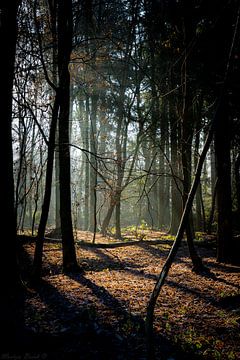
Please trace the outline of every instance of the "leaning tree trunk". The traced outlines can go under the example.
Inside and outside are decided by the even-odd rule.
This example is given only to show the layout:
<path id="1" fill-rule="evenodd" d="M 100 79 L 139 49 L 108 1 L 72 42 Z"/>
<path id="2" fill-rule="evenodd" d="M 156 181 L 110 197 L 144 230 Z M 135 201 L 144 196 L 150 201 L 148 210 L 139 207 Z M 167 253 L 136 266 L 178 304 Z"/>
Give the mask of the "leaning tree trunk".
<path id="1" fill-rule="evenodd" d="M 104 237 L 105 236 L 107 235 L 107 231 L 112 215 L 116 204 L 115 193 L 113 190 L 112 193 L 110 195 L 110 203 L 106 214 L 102 224 L 101 233 Z"/>
<path id="2" fill-rule="evenodd" d="M 47 164 L 46 175 L 44 196 L 41 215 L 38 230 L 35 249 L 34 256 L 32 275 L 32 283 L 34 284 L 38 283 L 41 277 L 44 238 L 48 217 L 50 205 L 52 185 L 53 168 L 54 162 L 55 138 L 59 107 L 59 97 L 57 92 L 53 108 L 52 118 L 51 122 L 49 138 L 48 143 L 48 151 Z"/>
<path id="3" fill-rule="evenodd" d="M 70 168 L 69 130 L 70 89 L 70 76 L 68 67 L 72 48 L 72 0 L 59 1 L 58 6 L 58 63 L 59 85 L 59 102 L 60 106 L 59 119 L 59 142 L 60 188 L 60 211 L 63 254 L 63 268 L 67 271 L 73 271 L 78 268 L 75 249 L 73 232 L 71 208 Z"/>
<path id="4" fill-rule="evenodd" d="M 147 307 L 146 324 L 146 333 L 148 353 L 148 358 L 150 359 L 154 358 L 153 335 L 153 325 L 154 311 L 157 299 L 162 288 L 164 284 L 172 264 L 176 255 L 185 231 L 188 225 L 189 217 L 196 192 L 199 185 L 202 170 L 205 158 L 211 143 L 215 129 L 217 116 L 220 110 L 219 105 L 216 111 L 216 115 L 210 127 L 209 132 L 197 165 L 194 180 L 185 203 L 183 214 L 179 225 L 176 237 L 168 256 L 162 269 L 160 273 L 151 296 Z"/>

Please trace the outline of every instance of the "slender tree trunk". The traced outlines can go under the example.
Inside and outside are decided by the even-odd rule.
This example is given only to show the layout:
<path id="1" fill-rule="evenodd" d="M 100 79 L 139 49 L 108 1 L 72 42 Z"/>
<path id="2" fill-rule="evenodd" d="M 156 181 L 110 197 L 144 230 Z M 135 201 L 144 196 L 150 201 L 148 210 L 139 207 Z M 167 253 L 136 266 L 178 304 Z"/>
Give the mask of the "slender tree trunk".
<path id="1" fill-rule="evenodd" d="M 216 169 L 215 152 L 215 146 L 214 141 L 211 145 L 210 150 L 210 155 L 211 161 L 210 159 L 211 169 L 211 195 L 213 199 L 214 194 L 216 190 L 215 191 L 216 185 L 216 178 L 217 180 L 216 173 Z"/>
<path id="2" fill-rule="evenodd" d="M 197 190 L 196 197 L 196 218 L 195 225 L 197 230 L 200 231 L 202 230 L 202 220 L 203 222 L 202 215 L 201 196 L 201 181 Z M 200 142 L 200 125 L 201 127 L 200 121 L 198 116 L 197 115 L 196 124 L 196 128 L 195 143 L 195 147 L 194 152 L 195 150 L 194 157 L 194 169 L 196 169 L 198 158 Z"/>
<path id="3" fill-rule="evenodd" d="M 59 145 L 58 147 L 59 139 L 59 135 L 58 120 L 57 118 L 56 130 L 55 141 L 56 145 L 55 150 L 55 227 L 54 236 L 61 236 L 60 209 L 60 199 L 59 176 Z M 51 21 L 51 30 L 53 42 L 52 59 L 53 59 L 52 72 L 52 81 L 57 88 L 58 84 L 58 73 L 57 64 L 58 60 L 57 51 L 57 0 L 48 0 L 49 9 L 50 13 Z"/>
<path id="4" fill-rule="evenodd" d="M 217 185 L 217 180 L 216 180 L 212 196 L 212 199 L 210 213 L 207 226 L 207 233 L 210 234 L 211 234 L 212 230 L 212 227 L 214 216 L 216 201 Z"/>
<path id="5" fill-rule="evenodd" d="M 32 275 L 32 283 L 34 284 L 38 283 L 41 277 L 44 238 L 48 217 L 50 205 L 52 185 L 53 169 L 54 161 L 55 139 L 56 130 L 59 108 L 59 96 L 57 92 L 54 104 L 51 123 L 50 129 L 50 133 L 48 143 L 48 153 L 46 175 L 44 197 L 42 206 L 42 210 L 38 230 L 35 249 L 34 256 Z"/>
<path id="6" fill-rule="evenodd" d="M 171 153 L 171 164 L 172 168 L 171 189 L 171 219 L 170 234 L 177 234 L 178 225 L 180 221 L 182 212 L 182 201 L 181 196 L 182 188 L 182 184 L 179 179 L 180 175 L 179 162 L 178 149 L 179 125 L 177 120 L 174 116 L 170 120 L 170 131 Z"/>
<path id="7" fill-rule="evenodd" d="M 116 227 L 116 231 L 115 235 L 116 239 L 120 239 L 122 238 L 121 231 L 121 189 L 119 192 L 117 189 L 116 194 L 116 200 L 115 213 Z"/>
<path id="8" fill-rule="evenodd" d="M 230 123 L 227 96 L 226 94 L 221 101 L 221 112 L 219 112 L 218 121 L 215 136 L 215 145 L 216 167 L 218 180 L 217 187 L 217 209 L 218 213 L 217 218 L 218 225 L 217 234 L 217 260 L 220 262 L 226 262 L 231 263 L 234 257 L 234 252 L 232 230 L 232 211 L 231 188 L 231 166 L 230 149 L 231 145 L 230 138 Z"/>
<path id="9" fill-rule="evenodd" d="M 159 194 L 158 198 L 159 206 L 158 218 L 157 220 L 160 228 L 164 229 L 166 225 L 166 209 L 167 201 L 166 182 L 166 160 L 164 155 L 168 155 L 166 153 L 167 130 L 168 125 L 168 121 L 167 104 L 165 99 L 162 99 L 161 104 L 161 113 L 160 126 L 161 130 L 160 139 L 160 144 L 159 167 L 159 171 L 161 175 L 158 181 L 159 183 Z"/>
<path id="10" fill-rule="evenodd" d="M 185 109 L 183 122 L 182 127 L 182 156 L 183 178 L 183 205 L 185 205 L 190 188 L 191 180 L 191 141 L 192 135 L 189 131 L 190 124 L 189 121 L 191 121 L 191 116 L 189 119 L 189 108 L 190 104 L 187 102 L 185 102 Z M 186 233 L 188 246 L 190 255 L 193 265 L 193 269 L 196 271 L 200 271 L 202 268 L 202 262 L 195 249 L 193 241 L 194 237 L 193 220 L 192 211 L 190 208 L 189 215 L 189 219 L 186 228 Z"/>
<path id="11" fill-rule="evenodd" d="M 116 142 L 117 164 L 117 182 L 115 194 L 115 205 L 116 203 L 115 209 L 116 231 L 115 236 L 118 240 L 122 238 L 121 233 L 121 202 L 122 184 L 124 175 L 126 159 L 126 154 L 127 132 L 127 126 L 123 124 L 123 116 L 122 107 L 120 108 L 120 115 L 117 128 L 116 137 Z M 121 106 L 123 105 L 124 89 L 121 96 Z M 119 141 L 121 137 L 122 141 Z"/>
<path id="12" fill-rule="evenodd" d="M 63 267 L 65 271 L 73 271 L 78 269 L 74 241 L 72 221 L 71 206 L 70 169 L 69 129 L 70 92 L 70 76 L 68 67 L 72 48 L 72 0 L 59 1 L 58 6 L 58 63 L 59 85 L 59 102 L 60 106 L 59 117 L 59 153 L 60 175 L 60 210 L 63 254 Z"/>
<path id="13" fill-rule="evenodd" d="M 194 180 L 191 186 L 187 199 L 185 203 L 183 214 L 180 222 L 175 240 L 163 267 L 160 273 L 151 296 L 147 307 L 146 324 L 146 331 L 148 354 L 148 359 L 154 359 L 153 334 L 153 327 L 154 311 L 157 299 L 162 288 L 178 250 L 189 220 L 189 216 L 200 179 L 203 166 L 205 158 L 212 140 L 215 128 L 216 122 L 216 117 L 215 117 L 211 126 L 205 143 L 201 154 L 199 158 L 198 163 L 195 174 Z M 218 113 L 219 107 L 216 112 Z"/>
<path id="14" fill-rule="evenodd" d="M 164 162 L 165 162 L 164 171 L 166 174 L 166 176 L 164 178 L 164 205 L 164 214 L 163 221 L 165 229 L 170 227 L 170 178 L 167 174 L 171 171 L 169 169 L 169 165 L 167 162 L 165 157 Z M 167 159 L 170 159 L 170 144 L 169 133 L 170 132 L 166 131 L 165 138 L 165 147 L 166 155 Z M 167 119 L 168 125 L 169 123 L 169 113 Z"/>
<path id="15" fill-rule="evenodd" d="M 184 1 L 185 12 L 184 23 L 184 31 L 185 51 L 185 55 L 183 67 L 183 77 L 182 77 L 184 85 L 183 90 L 183 104 L 182 127 L 182 159 L 183 181 L 183 205 L 185 205 L 190 188 L 191 183 L 192 159 L 192 150 L 193 128 L 193 118 L 192 99 L 192 95 L 190 92 L 190 87 L 188 83 L 188 65 L 189 61 L 187 53 L 187 48 L 191 40 L 193 35 L 192 20 L 190 16 L 191 12 L 187 1 Z M 189 220 L 187 224 L 186 229 L 187 240 L 190 256 L 193 264 L 193 268 L 196 272 L 202 270 L 203 265 L 201 259 L 198 255 L 194 246 L 193 240 L 195 236 L 194 232 L 193 221 L 193 216 L 191 208 L 189 214 Z"/>
<path id="16" fill-rule="evenodd" d="M 56 230 L 55 231 L 56 235 L 60 235 L 61 231 L 60 210 L 60 195 L 59 176 L 60 171 L 59 168 L 59 130 L 57 125 L 56 130 L 56 140 L 55 159 L 55 228 Z"/>
<path id="17" fill-rule="evenodd" d="M 95 154 L 97 153 L 97 141 L 96 137 L 97 133 L 96 124 L 98 98 L 98 94 L 93 94 L 91 98 L 91 115 L 90 119 L 91 123 L 90 132 L 90 150 L 92 154 L 90 157 L 91 164 L 90 171 L 90 219 L 89 230 L 93 232 L 96 227 L 96 220 L 95 222 L 96 216 L 96 196 L 97 174 L 97 166 L 98 166 Z"/>
<path id="18" fill-rule="evenodd" d="M 238 154 L 237 159 L 236 159 L 234 168 L 236 189 L 237 207 L 237 213 L 239 218 L 240 214 L 240 154 Z"/>
<path id="19" fill-rule="evenodd" d="M 89 222 L 90 216 L 89 218 L 90 212 L 90 199 L 90 166 L 89 157 L 85 156 L 85 168 L 84 189 L 84 229 L 87 230 L 89 229 Z M 89 106 L 89 97 L 90 96 L 86 95 L 86 106 L 85 119 L 83 127 L 83 129 L 84 147 L 86 151 L 90 150 L 89 145 L 90 147 L 89 137 L 89 133 L 90 129 L 89 124 L 90 111 Z"/>
<path id="20" fill-rule="evenodd" d="M 33 166 L 34 158 L 33 160 L 34 155 L 34 151 L 35 135 L 35 122 L 33 121 L 32 129 L 31 146 L 30 159 L 29 166 L 28 179 L 29 185 L 27 186 L 31 186 L 32 185 L 33 177 Z M 31 190 L 29 194 L 28 207 L 28 225 L 30 229 L 32 228 L 33 210 L 33 192 L 31 187 Z"/>

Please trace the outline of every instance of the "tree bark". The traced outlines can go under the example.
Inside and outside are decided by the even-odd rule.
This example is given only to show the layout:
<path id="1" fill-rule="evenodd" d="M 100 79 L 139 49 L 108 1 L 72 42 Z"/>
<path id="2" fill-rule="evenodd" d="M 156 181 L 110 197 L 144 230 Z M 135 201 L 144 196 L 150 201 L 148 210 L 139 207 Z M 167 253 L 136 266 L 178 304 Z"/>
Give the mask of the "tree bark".
<path id="1" fill-rule="evenodd" d="M 1 187 L 2 191 L 1 202 L 1 222 L 2 236 L 0 258 L 0 271 L 1 291 L 0 295 L 1 343 L 1 351 L 14 351 L 19 336 L 22 332 L 23 326 L 23 314 L 22 291 L 20 283 L 17 256 L 16 229 L 16 217 L 14 205 L 13 159 L 11 126 L 12 124 L 12 94 L 16 45 L 17 25 L 17 9 L 20 2 L 15 0 L 10 1 L 2 1 L 0 8 L 0 44 L 4 56 L 1 57 L 2 62 L 0 70 L 0 88 L 1 110 L 0 114 L 1 122 L 1 135 L 0 150 L 2 155 L 1 168 Z"/>
<path id="2" fill-rule="evenodd" d="M 239 218 L 240 216 L 240 155 L 239 153 L 235 162 L 234 170 L 235 174 L 236 194 L 237 202 L 237 213 Z"/>
<path id="3" fill-rule="evenodd" d="M 234 257 L 234 253 L 232 229 L 232 210 L 231 187 L 231 165 L 230 150 L 231 146 L 230 135 L 230 123 L 227 97 L 225 93 L 221 105 L 221 110 L 219 113 L 215 136 L 215 147 L 216 165 L 217 179 L 218 177 L 216 198 L 217 202 L 217 221 L 218 225 L 217 232 L 217 261 L 231 263 Z"/>
<path id="4" fill-rule="evenodd" d="M 70 99 L 70 76 L 68 68 L 72 47 L 72 0 L 58 1 L 58 63 L 59 85 L 59 102 L 60 106 L 59 117 L 59 150 L 60 180 L 60 210 L 63 254 L 63 269 L 66 271 L 74 271 L 78 269 L 74 241 L 72 221 L 71 210 L 71 199 L 70 176 L 70 160 L 69 137 L 69 121 Z"/>
<path id="5" fill-rule="evenodd" d="M 97 174 L 97 169 L 98 165 L 95 154 L 97 153 L 97 140 L 96 138 L 97 134 L 96 123 L 98 98 L 100 97 L 96 93 L 92 95 L 91 100 L 91 113 L 90 120 L 91 124 L 90 131 L 90 148 L 91 154 L 90 159 L 91 163 L 90 172 L 90 217 L 89 230 L 93 232 L 97 231 L 96 230 L 96 196 Z"/>
<path id="6" fill-rule="evenodd" d="M 209 131 L 208 135 L 201 154 L 199 158 L 198 163 L 196 170 L 194 179 L 185 204 L 183 214 L 180 222 L 175 240 L 163 267 L 160 273 L 151 296 L 147 308 L 146 323 L 146 333 L 148 353 L 148 358 L 150 359 L 154 358 L 153 335 L 153 321 L 155 305 L 160 292 L 164 284 L 169 271 L 176 255 L 185 231 L 188 225 L 189 215 L 191 211 L 194 198 L 200 181 L 203 164 L 214 134 L 216 120 L 214 119 Z"/>
<path id="7" fill-rule="evenodd" d="M 184 207 L 191 186 L 192 156 L 193 123 L 192 95 L 188 81 L 189 64 L 189 60 L 187 52 L 187 48 L 189 45 L 193 35 L 193 31 L 191 15 L 191 6 L 189 7 L 188 1 L 184 1 L 184 10 L 185 14 L 183 22 L 184 30 L 184 38 L 185 54 L 183 68 L 183 74 L 182 79 L 184 84 L 183 91 L 183 103 L 182 126 L 182 160 L 183 182 L 183 203 Z M 202 270 L 203 265 L 201 259 L 198 255 L 194 246 L 193 240 L 195 236 L 194 233 L 193 220 L 193 216 L 191 208 L 189 214 L 189 220 L 186 227 L 187 243 L 188 243 L 189 253 L 193 264 L 193 268 L 196 272 Z"/>
<path id="8" fill-rule="evenodd" d="M 44 239 L 48 217 L 50 205 L 51 196 L 54 159 L 55 143 L 55 138 L 57 123 L 59 108 L 59 96 L 57 92 L 54 104 L 51 123 L 50 127 L 50 131 L 48 143 L 48 151 L 47 164 L 45 186 L 44 197 L 42 206 L 42 210 L 38 230 L 34 255 L 33 267 L 32 274 L 32 283 L 35 284 L 39 282 L 41 277 L 43 249 Z"/>

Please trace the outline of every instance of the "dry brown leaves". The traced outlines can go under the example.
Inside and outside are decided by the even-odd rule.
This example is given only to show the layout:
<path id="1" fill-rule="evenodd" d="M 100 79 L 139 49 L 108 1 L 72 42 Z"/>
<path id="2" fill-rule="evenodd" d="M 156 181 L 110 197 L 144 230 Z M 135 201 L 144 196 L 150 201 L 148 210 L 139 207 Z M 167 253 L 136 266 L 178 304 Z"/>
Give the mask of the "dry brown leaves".
<path id="1" fill-rule="evenodd" d="M 45 244 L 44 255 L 45 275 L 44 279 L 48 287 L 42 295 L 38 293 L 30 294 L 27 300 L 26 313 L 27 325 L 37 331 L 59 332 L 71 328 L 72 324 L 78 320 L 78 313 L 82 315 L 83 309 L 88 308 L 88 318 L 104 327 L 110 328 L 118 334 L 120 338 L 135 336 L 143 332 L 141 327 L 146 313 L 146 305 L 156 280 L 165 260 L 171 245 L 171 241 L 165 240 L 159 245 L 147 239 L 159 239 L 161 234 L 155 232 L 149 234 L 145 240 L 131 245 L 124 241 L 120 247 L 103 248 L 83 245 L 77 245 L 77 253 L 80 264 L 84 270 L 83 274 L 74 274 L 66 275 L 61 272 L 61 244 Z M 154 323 L 156 334 L 161 334 L 184 351 L 190 351 L 204 359 L 240 359 L 240 295 L 239 268 L 216 263 L 213 250 L 204 248 L 197 248 L 205 264 L 211 271 L 211 276 L 198 275 L 192 272 L 186 244 L 183 243 L 158 300 L 155 312 L 155 319 Z M 78 238 L 91 243 L 92 233 L 78 232 Z M 97 234 L 97 243 L 116 243 L 114 239 L 104 238 Z M 59 304 L 67 306 L 69 311 L 61 317 L 59 313 Z M 33 254 L 34 245 L 25 245 L 28 253 Z"/>

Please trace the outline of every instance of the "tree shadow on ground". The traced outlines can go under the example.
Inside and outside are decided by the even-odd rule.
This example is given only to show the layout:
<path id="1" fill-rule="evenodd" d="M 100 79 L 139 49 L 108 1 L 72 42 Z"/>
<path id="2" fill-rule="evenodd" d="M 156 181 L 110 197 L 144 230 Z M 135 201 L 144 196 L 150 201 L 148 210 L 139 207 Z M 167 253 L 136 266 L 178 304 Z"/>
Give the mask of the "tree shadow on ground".
<path id="1" fill-rule="evenodd" d="M 117 320 L 117 324 L 109 324 L 109 321 L 104 322 L 100 313 L 90 311 L 94 303 L 89 308 L 86 300 L 85 306 L 80 306 L 71 301 L 56 288 L 47 282 L 43 281 L 37 293 L 46 307 L 46 312 L 45 316 L 49 323 L 49 331 L 28 331 L 23 339 L 20 347 L 14 355 L 16 357 L 22 356 L 24 358 L 33 354 L 39 358 L 50 359 L 65 359 L 77 355 L 77 359 L 102 360 L 130 360 L 134 359 L 143 360 L 147 359 L 146 353 L 144 327 L 144 320 L 139 316 L 131 315 L 127 309 L 125 304 L 114 297 L 104 288 L 97 285 L 82 275 L 73 274 L 69 274 L 70 278 L 78 282 L 82 286 L 86 286 L 93 292 L 96 297 L 96 301 L 101 302 L 115 313 Z M 174 359 L 195 359 L 194 355 L 185 353 L 173 343 L 162 336 L 156 335 L 157 353 L 157 357 L 164 360 L 174 356 Z M 53 332 L 51 329 L 51 323 L 56 319 L 61 322 L 63 331 Z M 33 306 L 32 313 L 28 308 L 28 313 L 31 317 L 36 310 Z M 124 335 L 124 330 L 128 324 L 128 330 Z"/>

